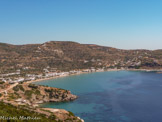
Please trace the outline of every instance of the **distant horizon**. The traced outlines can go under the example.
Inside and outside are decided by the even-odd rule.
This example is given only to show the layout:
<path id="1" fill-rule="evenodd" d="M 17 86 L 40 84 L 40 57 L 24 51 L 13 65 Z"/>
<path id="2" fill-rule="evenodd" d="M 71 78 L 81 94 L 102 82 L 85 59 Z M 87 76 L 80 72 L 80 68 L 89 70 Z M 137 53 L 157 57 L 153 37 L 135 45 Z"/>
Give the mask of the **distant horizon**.
<path id="1" fill-rule="evenodd" d="M 140 1 L 132 0 L 92 0 L 60 0 L 62 1 L 54 0 L 13 0 L 2 0 L 0 3 L 0 42 L 6 43 L 17 44 L 15 45 L 24 44 L 39 43 L 43 43 L 49 40 L 59 40 L 57 41 L 65 40 L 77 42 L 83 44 L 94 44 L 101 45 L 123 49 L 146 49 L 151 50 L 162 49 L 162 15 L 162 0 L 138 0 Z"/>
<path id="2" fill-rule="evenodd" d="M 131 49 L 124 49 L 120 48 L 107 45 L 104 45 L 92 43 L 82 43 L 75 41 L 68 40 L 70 41 L 64 40 L 60 41 L 56 40 L 51 40 L 49 41 L 45 41 L 41 43 L 33 43 L 35 42 L 31 43 L 17 44 L 11 43 L 1 42 L 0 40 L 0 43 L 8 44 L 15 45 L 23 45 L 36 44 L 41 44 L 49 42 L 72 42 L 82 44 L 92 45 L 96 45 L 105 47 L 109 47 L 118 49 L 127 50 L 153 50 L 151 51 L 156 50 L 162 50 L 162 49 L 149 49 L 139 48 L 135 49 L 137 48 L 133 49 L 129 48 Z"/>

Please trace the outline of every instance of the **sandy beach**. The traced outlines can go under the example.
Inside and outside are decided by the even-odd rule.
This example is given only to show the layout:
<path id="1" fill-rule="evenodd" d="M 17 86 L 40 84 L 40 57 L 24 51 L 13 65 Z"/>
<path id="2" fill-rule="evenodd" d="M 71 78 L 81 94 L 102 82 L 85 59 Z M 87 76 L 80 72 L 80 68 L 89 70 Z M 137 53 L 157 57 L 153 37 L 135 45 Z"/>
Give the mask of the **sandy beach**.
<path id="1" fill-rule="evenodd" d="M 103 72 L 116 71 L 143 71 L 150 72 L 154 71 L 158 73 L 162 73 L 162 69 L 107 69 L 109 70 L 99 71 L 94 71 L 97 72 Z M 25 83 L 31 83 L 38 82 L 46 80 L 56 79 L 57 78 L 66 77 L 74 75 L 79 75 L 84 74 L 93 73 L 95 72 L 79 72 L 81 73 L 66 75 L 56 76 L 47 78 L 32 80 L 33 81 L 28 81 Z"/>

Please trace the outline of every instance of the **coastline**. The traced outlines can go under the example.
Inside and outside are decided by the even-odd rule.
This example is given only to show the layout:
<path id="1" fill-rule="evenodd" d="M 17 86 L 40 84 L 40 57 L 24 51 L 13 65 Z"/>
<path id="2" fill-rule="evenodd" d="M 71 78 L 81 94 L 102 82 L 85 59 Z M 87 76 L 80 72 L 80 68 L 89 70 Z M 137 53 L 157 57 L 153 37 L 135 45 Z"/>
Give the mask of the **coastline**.
<path id="1" fill-rule="evenodd" d="M 115 71 L 113 72 L 118 71 L 139 71 L 150 72 L 154 72 L 161 73 L 162 71 L 162 69 L 126 69 L 122 68 L 124 69 L 114 69 L 100 70 L 95 71 L 91 72 L 80 72 L 75 74 L 63 75 L 57 76 L 46 78 L 38 79 L 25 82 L 23 83 L 28 84 L 37 82 L 44 81 L 58 78 L 71 76 L 74 75 L 78 75 L 91 73 L 100 72 L 111 72 Z M 43 109 L 48 110 L 49 110 L 54 113 L 57 114 L 59 112 L 60 112 L 64 111 L 65 113 L 69 112 L 64 109 L 49 108 L 43 108 Z M 43 103 L 37 103 L 33 105 L 33 107 L 37 107 L 38 110 L 39 108 L 42 109 L 42 108 L 41 105 Z M 84 120 L 79 118 L 78 116 L 78 119 L 82 121 L 83 122 L 84 122 Z M 37 110 L 38 114 L 40 111 L 38 112 Z"/>
<path id="2" fill-rule="evenodd" d="M 66 77 L 74 75 L 86 74 L 84 73 L 78 73 L 76 74 L 67 75 L 57 76 L 47 78 L 39 79 L 34 80 L 25 82 L 26 83 L 31 83 L 38 82 L 46 80 L 56 79 L 57 78 Z M 90 73 L 90 72 L 89 71 L 89 73 Z"/>
<path id="3" fill-rule="evenodd" d="M 103 72 L 118 71 L 138 71 L 153 72 L 158 72 L 156 73 L 160 72 L 161 74 L 162 70 L 162 69 L 110 69 L 102 71 L 87 72 L 82 72 L 74 74 L 66 75 L 56 76 L 47 78 L 39 79 L 34 80 L 25 82 L 26 83 L 30 84 L 31 83 L 43 81 L 50 80 L 58 78 L 71 76 L 76 75 L 86 74 L 91 73 L 99 72 Z"/>

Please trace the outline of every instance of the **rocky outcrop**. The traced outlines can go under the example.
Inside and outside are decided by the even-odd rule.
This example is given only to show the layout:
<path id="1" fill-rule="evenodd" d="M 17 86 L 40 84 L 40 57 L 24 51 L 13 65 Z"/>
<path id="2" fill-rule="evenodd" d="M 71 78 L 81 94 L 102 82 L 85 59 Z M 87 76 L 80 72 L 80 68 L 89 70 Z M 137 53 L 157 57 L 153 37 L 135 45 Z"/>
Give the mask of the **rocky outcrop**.
<path id="1" fill-rule="evenodd" d="M 84 120 L 79 118 L 80 117 L 76 117 L 72 112 L 64 110 L 65 109 L 60 109 L 46 108 L 41 108 L 44 110 L 50 112 L 54 113 L 53 114 L 49 116 L 52 116 L 56 119 L 54 120 L 61 121 L 66 121 L 69 122 L 67 121 L 72 122 L 84 122 Z"/>
<path id="2" fill-rule="evenodd" d="M 75 116 L 72 112 L 61 109 L 43 108 L 30 108 L 26 106 L 14 106 L 11 104 L 3 102 L 0 101 L 0 115 L 2 116 L 1 121 L 5 122 L 10 121 L 10 119 L 8 118 L 14 117 L 14 120 L 11 120 L 12 121 L 20 122 L 24 121 L 39 122 L 37 121 L 46 122 L 84 122 L 84 120 L 80 119 L 81 118 Z"/>
<path id="3" fill-rule="evenodd" d="M 84 122 L 84 120 L 80 119 L 81 118 L 75 116 L 72 112 L 61 109 L 45 108 L 41 108 L 37 105 L 39 104 L 47 102 L 58 102 L 71 101 L 77 99 L 77 96 L 72 94 L 71 93 L 69 90 L 65 90 L 63 89 L 50 87 L 39 85 L 32 84 L 26 83 L 19 83 L 19 84 L 10 89 L 5 93 L 3 93 L 0 100 L 3 99 L 3 102 L 8 104 L 12 104 L 14 106 L 18 109 L 27 111 L 29 113 L 31 112 L 36 114 L 39 115 L 39 114 L 44 116 L 47 120 L 47 122 L 50 121 L 59 122 L 57 121 L 66 122 Z"/>
<path id="4" fill-rule="evenodd" d="M 32 105 L 39 104 L 47 102 L 58 102 L 71 101 L 77 99 L 77 96 L 72 94 L 71 93 L 69 90 L 59 89 L 61 88 L 55 88 L 44 86 L 32 84 L 22 83 L 24 84 L 19 84 L 13 88 L 10 94 L 11 94 L 15 97 L 11 97 L 15 99 L 12 100 L 14 100 L 20 104 L 27 104 Z M 8 97 L 10 97 L 9 95 Z"/>

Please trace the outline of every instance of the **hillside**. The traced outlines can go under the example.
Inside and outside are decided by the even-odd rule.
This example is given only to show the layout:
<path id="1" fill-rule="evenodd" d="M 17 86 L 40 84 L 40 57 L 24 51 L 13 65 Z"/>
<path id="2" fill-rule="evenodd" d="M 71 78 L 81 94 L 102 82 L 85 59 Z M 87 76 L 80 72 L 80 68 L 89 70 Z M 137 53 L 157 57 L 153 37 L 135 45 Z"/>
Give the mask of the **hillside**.
<path id="1" fill-rule="evenodd" d="M 23 69 L 24 67 L 28 67 L 29 70 L 30 68 L 30 72 L 42 72 L 43 69 L 47 67 L 53 68 L 57 68 L 58 70 L 67 71 L 77 69 L 81 69 L 93 67 L 107 67 L 112 68 L 116 67 L 121 68 L 119 67 L 136 68 L 161 68 L 162 64 L 162 50 L 153 50 L 155 51 L 147 50 L 123 50 L 110 47 L 107 47 L 90 44 L 81 44 L 73 42 L 69 42 L 65 41 L 64 42 L 58 41 L 51 41 L 41 44 L 18 45 L 12 45 L 8 44 L 0 43 L 0 69 L 1 73 L 5 72 L 9 72 L 13 70 L 19 69 Z"/>
<path id="2" fill-rule="evenodd" d="M 47 102 L 62 102 L 75 100 L 78 96 L 71 94 L 71 92 L 70 91 L 58 88 L 54 88 L 45 86 L 32 84 L 24 83 L 20 83 L 16 85 L 14 83 L 14 87 L 11 87 L 11 89 L 9 89 L 12 84 L 8 84 L 6 81 L 6 83 L 0 84 L 0 119 L 5 121 L 32 121 L 38 121 L 45 122 L 43 121 L 50 122 L 71 122 L 71 121 L 76 122 L 80 122 L 84 121 L 75 116 L 72 112 L 61 109 L 45 108 L 40 107 L 39 104 L 41 104 Z"/>
<path id="3" fill-rule="evenodd" d="M 63 110 L 59 109 L 58 112 L 55 110 L 57 112 L 53 112 L 52 109 L 45 109 L 41 108 L 42 112 L 44 111 L 44 113 L 37 112 L 36 113 L 34 109 L 26 109 L 25 107 L 21 106 L 17 106 L 17 107 L 10 104 L 5 103 L 1 102 L 0 103 L 0 109 L 1 121 L 6 122 L 37 122 L 82 122 L 79 118 L 75 117 L 73 113 Z M 47 112 L 50 115 L 46 115 Z"/>
<path id="4" fill-rule="evenodd" d="M 78 97 L 75 95 L 71 94 L 71 92 L 70 91 L 58 88 L 53 88 L 45 86 L 38 85 L 25 83 L 24 83 L 16 85 L 14 88 L 8 91 L 8 95 L 6 95 L 3 99 L 3 100 L 14 101 L 16 105 L 18 103 L 24 105 L 36 105 L 41 103 L 50 102 L 62 102 L 75 100 Z"/>

